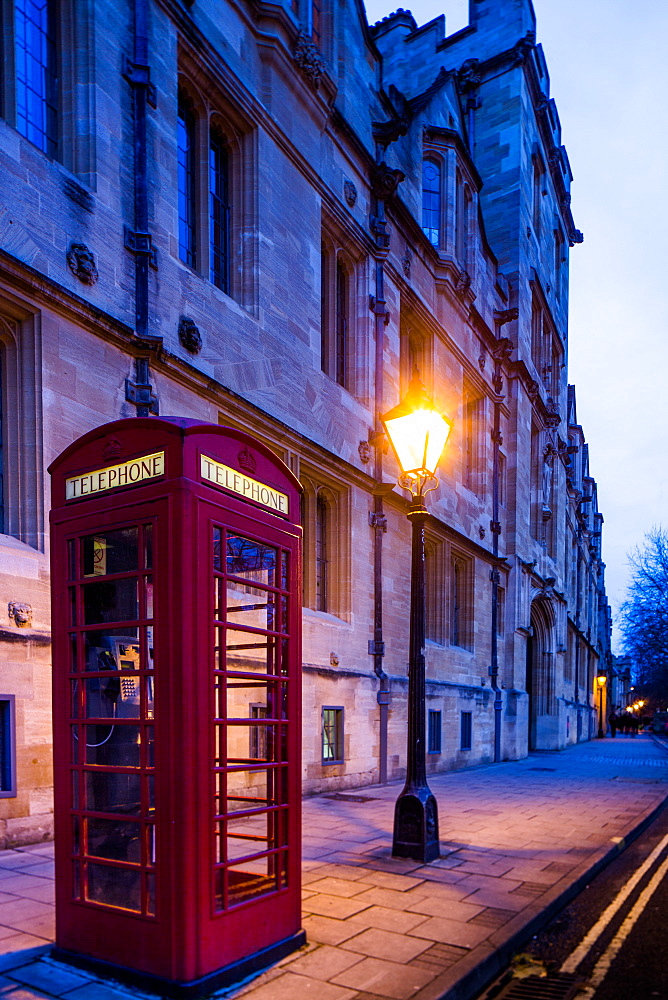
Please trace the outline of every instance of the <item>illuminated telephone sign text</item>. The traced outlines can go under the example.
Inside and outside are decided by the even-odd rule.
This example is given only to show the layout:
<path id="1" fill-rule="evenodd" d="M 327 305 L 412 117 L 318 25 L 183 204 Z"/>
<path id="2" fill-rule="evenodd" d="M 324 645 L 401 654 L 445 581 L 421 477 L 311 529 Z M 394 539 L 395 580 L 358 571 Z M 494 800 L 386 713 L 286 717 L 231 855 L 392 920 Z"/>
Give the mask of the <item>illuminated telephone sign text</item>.
<path id="1" fill-rule="evenodd" d="M 283 493 L 208 457 L 201 455 L 201 472 L 202 478 L 214 484 L 260 504 L 271 510 L 288 516 L 288 497 Z"/>
<path id="2" fill-rule="evenodd" d="M 85 496 L 96 494 L 121 486 L 133 486 L 150 479 L 161 477 L 164 473 L 164 450 L 116 465 L 93 471 L 80 476 L 66 479 L 66 500 L 80 499 Z"/>

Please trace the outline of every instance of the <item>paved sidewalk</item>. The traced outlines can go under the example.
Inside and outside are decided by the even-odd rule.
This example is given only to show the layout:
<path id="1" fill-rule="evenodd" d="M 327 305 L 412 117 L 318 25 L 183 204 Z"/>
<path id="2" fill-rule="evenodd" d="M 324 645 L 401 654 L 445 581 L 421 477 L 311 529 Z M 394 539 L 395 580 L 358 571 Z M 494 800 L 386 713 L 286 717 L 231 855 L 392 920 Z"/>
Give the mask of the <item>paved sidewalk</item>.
<path id="1" fill-rule="evenodd" d="M 390 858 L 393 805 L 401 785 L 373 786 L 335 795 L 321 795 L 304 801 L 304 923 L 308 946 L 252 980 L 217 995 L 248 1000 L 439 1000 L 464 1000 L 473 996 L 533 934 L 646 824 L 668 797 L 668 750 L 647 735 L 594 741 L 556 753 L 535 753 L 525 760 L 450 773 L 429 779 L 439 804 L 442 857 L 426 866 Z M 47 949 L 53 932 L 51 846 L 41 845 L 0 853 L 0 992 L 5 1000 L 61 997 L 65 1000 L 127 1000 L 139 993 L 67 967 L 32 949 Z"/>

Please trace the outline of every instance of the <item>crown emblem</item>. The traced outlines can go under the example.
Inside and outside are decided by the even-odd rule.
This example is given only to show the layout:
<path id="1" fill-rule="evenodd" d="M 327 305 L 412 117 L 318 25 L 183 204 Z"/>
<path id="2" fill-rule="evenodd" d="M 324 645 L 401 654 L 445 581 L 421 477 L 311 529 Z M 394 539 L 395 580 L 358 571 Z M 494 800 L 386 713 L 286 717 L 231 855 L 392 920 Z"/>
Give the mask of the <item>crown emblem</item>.
<path id="1" fill-rule="evenodd" d="M 120 441 L 116 437 L 111 437 L 105 446 L 103 452 L 103 458 L 108 459 L 116 458 L 123 452 L 123 447 Z"/>
<path id="2" fill-rule="evenodd" d="M 244 447 L 238 454 L 238 461 L 241 468 L 250 473 L 255 473 L 256 469 L 256 460 L 248 448 Z"/>

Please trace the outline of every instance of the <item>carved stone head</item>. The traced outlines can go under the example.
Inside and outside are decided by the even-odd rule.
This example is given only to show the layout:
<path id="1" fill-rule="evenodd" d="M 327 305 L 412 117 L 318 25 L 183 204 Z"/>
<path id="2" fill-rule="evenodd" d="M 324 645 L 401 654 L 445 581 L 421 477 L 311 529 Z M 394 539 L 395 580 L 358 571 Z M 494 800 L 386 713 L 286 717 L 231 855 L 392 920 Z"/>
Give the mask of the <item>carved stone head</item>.
<path id="1" fill-rule="evenodd" d="M 201 351 L 202 345 L 202 338 L 199 329 L 193 320 L 187 317 L 183 316 L 179 320 L 178 333 L 179 341 L 186 350 L 193 354 L 197 354 Z"/>
<path id="2" fill-rule="evenodd" d="M 72 273 L 85 284 L 91 285 L 95 284 L 98 279 L 98 273 L 93 252 L 84 243 L 72 243 L 67 253 L 67 263 Z"/>
<path id="3" fill-rule="evenodd" d="M 372 449 L 371 444 L 367 441 L 360 441 L 358 445 L 358 453 L 361 460 L 365 465 L 371 460 L 372 454 Z"/>
<path id="4" fill-rule="evenodd" d="M 32 624 L 32 606 L 26 603 L 20 602 L 10 602 L 8 606 L 8 615 L 17 628 L 29 628 Z"/>

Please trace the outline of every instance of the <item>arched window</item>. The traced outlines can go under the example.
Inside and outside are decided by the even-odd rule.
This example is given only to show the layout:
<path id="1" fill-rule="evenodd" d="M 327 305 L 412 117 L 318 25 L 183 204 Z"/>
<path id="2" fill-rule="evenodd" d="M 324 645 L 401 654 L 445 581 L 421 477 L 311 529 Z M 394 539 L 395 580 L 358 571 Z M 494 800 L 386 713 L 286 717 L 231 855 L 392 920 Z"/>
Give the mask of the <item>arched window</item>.
<path id="1" fill-rule="evenodd" d="M 441 166 L 439 162 L 427 157 L 423 160 L 422 179 L 422 229 L 429 240 L 435 247 L 439 247 L 441 242 Z"/>
<path id="2" fill-rule="evenodd" d="M 212 126 L 210 131 L 209 146 L 209 227 L 210 249 L 210 278 L 213 283 L 229 295 L 230 283 L 229 267 L 230 247 L 229 159 L 225 138 L 216 126 Z"/>
<path id="3" fill-rule="evenodd" d="M 57 151 L 58 80 L 56 36 L 57 28 L 57 0 L 15 0 L 14 16 L 16 73 L 16 126 L 19 132 L 50 156 L 56 157 Z"/>
<path id="4" fill-rule="evenodd" d="M 196 215 L 195 154 L 196 150 L 195 117 L 186 94 L 180 91 L 179 96 L 177 126 L 178 174 L 179 258 L 191 268 L 196 268 Z"/>

